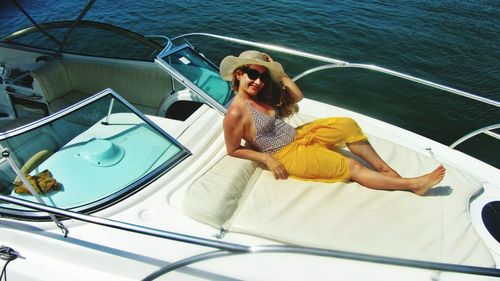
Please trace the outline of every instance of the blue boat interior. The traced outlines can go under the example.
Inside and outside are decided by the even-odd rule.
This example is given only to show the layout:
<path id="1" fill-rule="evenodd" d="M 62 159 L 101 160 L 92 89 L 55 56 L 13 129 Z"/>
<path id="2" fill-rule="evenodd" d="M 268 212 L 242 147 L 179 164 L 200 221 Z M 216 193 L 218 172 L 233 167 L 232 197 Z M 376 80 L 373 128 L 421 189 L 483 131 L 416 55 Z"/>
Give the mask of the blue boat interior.
<path id="1" fill-rule="evenodd" d="M 187 156 L 189 152 L 115 93 L 108 90 L 51 116 L 11 132 L 0 140 L 0 144 L 3 148 L 3 156 L 0 160 L 0 193 L 31 201 L 37 199 L 31 194 L 17 194 L 14 182 L 20 182 L 8 158 L 26 175 L 33 177 L 47 170 L 58 183 L 58 188 L 40 195 L 47 205 L 62 208 L 69 208 L 86 212 L 102 208 L 142 188 L 149 178 L 157 176 L 170 168 Z M 22 207 L 0 202 L 1 213 L 21 217 L 33 218 L 41 215 Z"/>

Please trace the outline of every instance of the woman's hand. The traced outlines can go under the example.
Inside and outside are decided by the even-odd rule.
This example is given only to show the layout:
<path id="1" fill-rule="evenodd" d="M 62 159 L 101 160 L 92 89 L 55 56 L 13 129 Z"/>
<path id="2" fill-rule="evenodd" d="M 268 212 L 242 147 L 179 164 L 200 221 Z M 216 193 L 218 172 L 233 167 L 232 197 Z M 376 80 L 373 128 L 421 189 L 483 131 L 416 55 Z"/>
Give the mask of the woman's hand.
<path id="1" fill-rule="evenodd" d="M 274 61 L 271 57 L 271 56 L 266 53 L 262 53 L 265 58 L 267 62 L 273 62 Z"/>
<path id="2" fill-rule="evenodd" d="M 288 173 L 282 164 L 272 156 L 270 155 L 266 155 L 266 157 L 264 161 L 263 160 L 264 163 L 269 169 L 272 173 L 275 179 L 287 179 L 288 177 Z"/>
<path id="3" fill-rule="evenodd" d="M 285 73 L 282 74 L 284 74 L 280 81 L 282 85 L 291 96 L 294 103 L 297 103 L 302 100 L 304 96 L 301 90 L 291 78 Z M 274 61 L 271 57 L 271 56 L 266 53 L 262 53 L 265 57 L 266 61 L 270 62 L 274 62 Z"/>

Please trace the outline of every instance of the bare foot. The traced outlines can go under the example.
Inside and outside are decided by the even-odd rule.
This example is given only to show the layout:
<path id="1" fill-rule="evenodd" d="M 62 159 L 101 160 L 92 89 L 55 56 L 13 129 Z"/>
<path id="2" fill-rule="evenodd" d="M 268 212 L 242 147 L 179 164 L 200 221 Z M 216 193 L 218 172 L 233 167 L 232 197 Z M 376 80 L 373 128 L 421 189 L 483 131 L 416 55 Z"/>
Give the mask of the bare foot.
<path id="1" fill-rule="evenodd" d="M 430 173 L 427 174 L 419 177 L 409 179 L 410 181 L 410 190 L 411 190 L 416 194 L 421 196 L 425 194 L 432 187 L 439 183 L 443 178 L 445 174 L 445 169 L 441 164 L 440 166 Z"/>

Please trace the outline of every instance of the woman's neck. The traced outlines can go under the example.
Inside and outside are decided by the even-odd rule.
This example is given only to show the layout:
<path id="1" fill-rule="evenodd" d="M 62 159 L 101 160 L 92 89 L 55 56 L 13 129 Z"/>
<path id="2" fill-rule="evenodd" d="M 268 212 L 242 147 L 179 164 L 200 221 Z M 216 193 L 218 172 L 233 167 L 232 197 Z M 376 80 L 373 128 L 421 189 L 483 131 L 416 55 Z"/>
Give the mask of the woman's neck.
<path id="1" fill-rule="evenodd" d="M 274 107 L 258 99 L 258 97 L 254 95 L 250 95 L 243 91 L 238 91 L 237 95 L 240 99 L 249 101 L 251 105 L 259 111 L 268 115 L 273 116 L 275 115 L 275 112 Z"/>
<path id="2" fill-rule="evenodd" d="M 257 102 L 258 100 L 257 96 L 251 95 L 245 92 L 240 90 L 237 94 L 240 98 L 255 101 L 253 102 Z"/>

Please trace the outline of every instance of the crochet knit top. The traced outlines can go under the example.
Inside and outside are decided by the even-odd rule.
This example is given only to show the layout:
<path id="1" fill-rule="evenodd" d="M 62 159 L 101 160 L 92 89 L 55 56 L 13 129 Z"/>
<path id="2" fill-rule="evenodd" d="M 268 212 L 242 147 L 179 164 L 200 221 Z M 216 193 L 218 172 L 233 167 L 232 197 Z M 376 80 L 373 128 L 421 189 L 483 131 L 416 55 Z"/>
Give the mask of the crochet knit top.
<path id="1" fill-rule="evenodd" d="M 272 154 L 279 150 L 293 141 L 296 134 L 296 129 L 282 120 L 282 119 L 267 115 L 256 110 L 253 106 L 249 104 L 247 100 L 243 99 L 243 101 L 251 111 L 255 122 L 256 132 L 256 136 L 253 142 L 254 146 L 260 151 L 265 153 Z"/>

